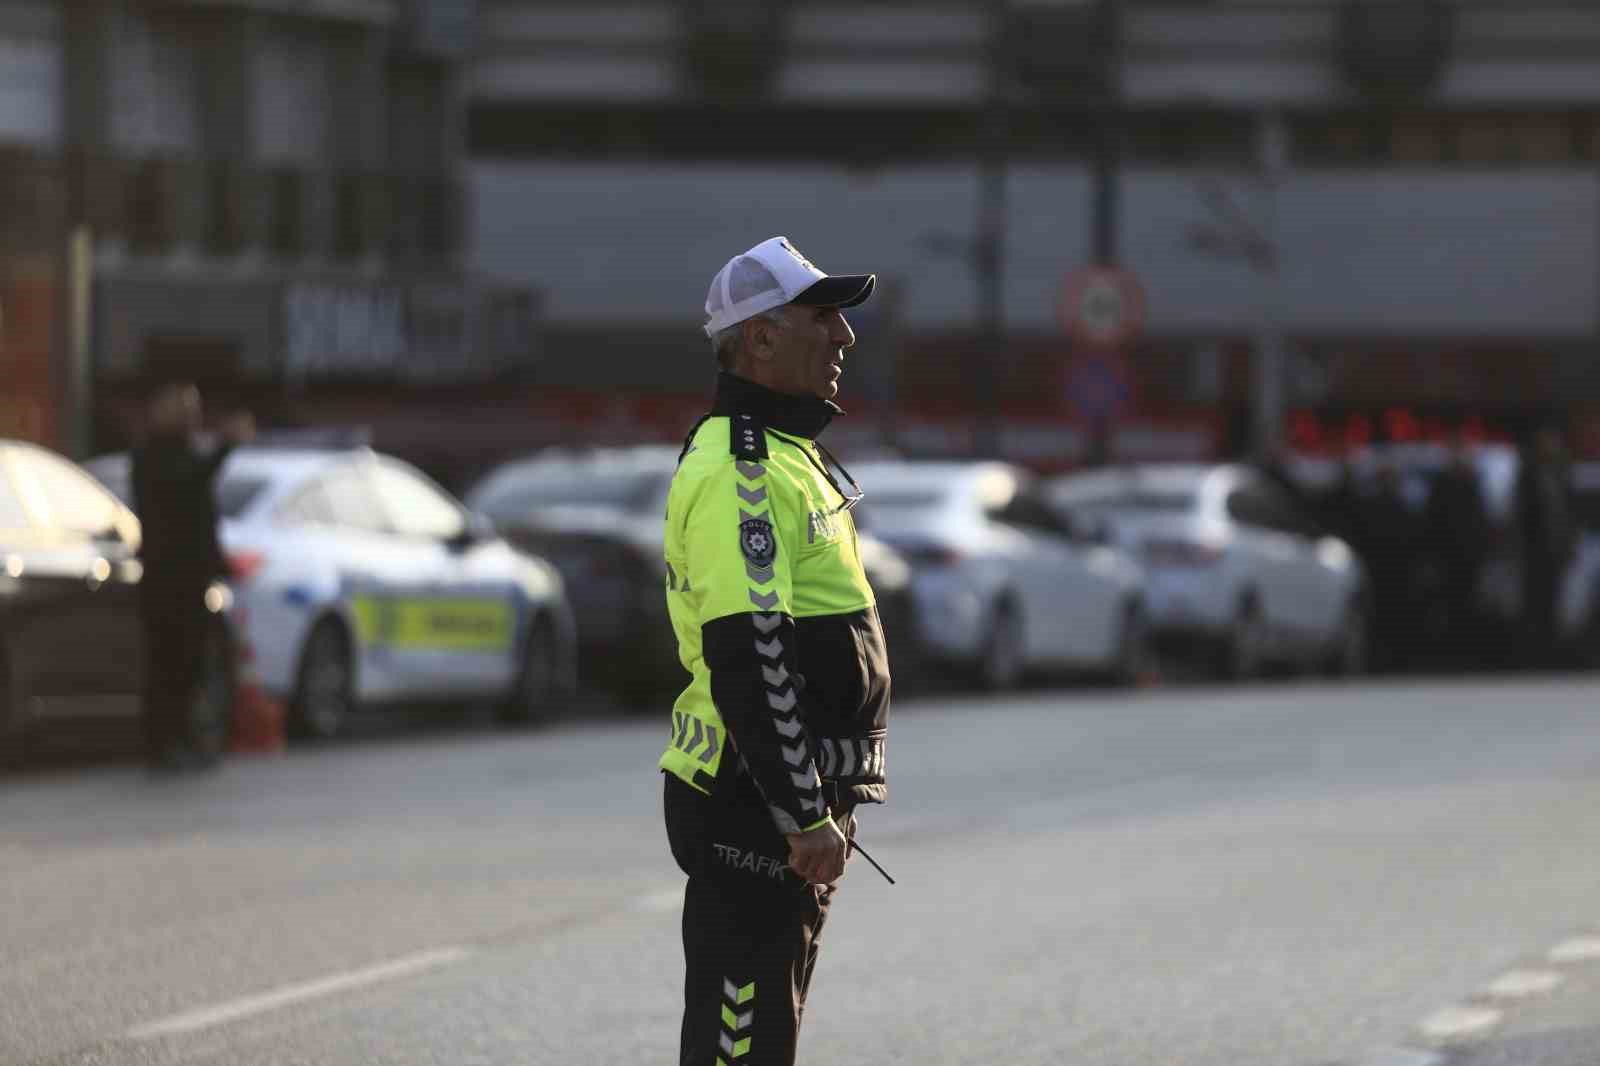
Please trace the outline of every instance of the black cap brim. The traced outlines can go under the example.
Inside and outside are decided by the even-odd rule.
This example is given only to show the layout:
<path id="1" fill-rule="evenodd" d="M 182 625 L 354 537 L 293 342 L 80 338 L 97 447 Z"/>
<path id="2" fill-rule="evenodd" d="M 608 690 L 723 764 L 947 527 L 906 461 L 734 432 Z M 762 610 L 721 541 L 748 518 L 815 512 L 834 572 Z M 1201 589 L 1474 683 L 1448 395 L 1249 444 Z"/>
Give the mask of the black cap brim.
<path id="1" fill-rule="evenodd" d="M 793 303 L 818 307 L 850 308 L 861 304 L 873 293 L 876 281 L 875 274 L 843 275 L 830 276 L 819 280 L 795 297 Z"/>

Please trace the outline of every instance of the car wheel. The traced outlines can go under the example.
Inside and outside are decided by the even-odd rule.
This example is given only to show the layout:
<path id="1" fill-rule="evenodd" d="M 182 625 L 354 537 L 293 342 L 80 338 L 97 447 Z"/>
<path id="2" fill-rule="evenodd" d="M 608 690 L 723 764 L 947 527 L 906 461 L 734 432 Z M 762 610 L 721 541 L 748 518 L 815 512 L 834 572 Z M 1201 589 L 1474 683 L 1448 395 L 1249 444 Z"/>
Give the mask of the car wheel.
<path id="1" fill-rule="evenodd" d="M 290 723 L 296 737 L 314 739 L 330 739 L 339 732 L 354 707 L 354 677 L 350 642 L 341 624 L 325 618 L 315 626 L 302 651 L 299 675 L 292 707 Z"/>
<path id="2" fill-rule="evenodd" d="M 235 678 L 232 667 L 231 638 L 225 627 L 213 626 L 207 632 L 199 677 L 191 697 L 186 726 L 188 746 L 197 760 L 204 764 L 216 763 L 226 751 L 233 727 Z"/>
<path id="3" fill-rule="evenodd" d="M 1021 618 L 1015 606 L 1008 601 L 1002 601 L 994 611 L 990 631 L 977 667 L 977 681 L 984 690 L 999 691 L 1016 687 L 1020 682 L 1024 669 L 1024 637 Z"/>
<path id="4" fill-rule="evenodd" d="M 1266 637 L 1265 628 L 1258 605 L 1253 599 L 1242 602 L 1223 645 L 1219 672 L 1223 678 L 1236 681 L 1246 681 L 1260 676 L 1264 665 Z"/>
<path id="5" fill-rule="evenodd" d="M 1364 675 L 1369 670 L 1370 630 L 1367 613 L 1359 604 L 1352 604 L 1346 609 L 1329 658 L 1327 671 L 1331 676 L 1349 678 Z"/>
<path id="6" fill-rule="evenodd" d="M 539 617 L 533 621 L 525 641 L 517 679 L 513 687 L 501 704 L 498 716 L 502 722 L 520 725 L 530 724 L 548 716 L 560 689 L 562 649 L 554 627 L 547 618 Z"/>
<path id="7" fill-rule="evenodd" d="M 1138 685 L 1150 670 L 1152 663 L 1149 627 L 1142 608 L 1138 603 L 1127 605 L 1123 614 L 1113 679 L 1123 685 Z"/>

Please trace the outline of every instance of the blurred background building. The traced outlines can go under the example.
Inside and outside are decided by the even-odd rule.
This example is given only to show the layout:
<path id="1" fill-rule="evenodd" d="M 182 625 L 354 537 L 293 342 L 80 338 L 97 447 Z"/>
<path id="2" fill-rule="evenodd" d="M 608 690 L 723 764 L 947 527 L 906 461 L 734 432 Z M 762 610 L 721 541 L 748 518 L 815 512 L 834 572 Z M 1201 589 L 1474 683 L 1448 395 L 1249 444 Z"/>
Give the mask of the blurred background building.
<path id="1" fill-rule="evenodd" d="M 494 458 L 554 440 L 672 439 L 704 399 L 712 368 L 698 313 L 707 281 L 731 253 L 783 232 L 826 269 L 878 271 L 884 296 L 861 310 L 842 435 L 935 455 L 995 451 L 1048 468 L 1111 459 L 1208 457 L 1277 442 L 1324 451 L 1361 438 L 1428 436 L 1460 423 L 1489 436 L 1557 415 L 1587 450 L 1600 452 L 1600 171 L 1600 7 L 1552 0 L 1090 0 L 1063 2 L 548 0 L 0 1 L 0 239 L 4 246 L 2 431 L 85 453 L 122 444 L 131 382 L 179 371 L 274 422 L 358 424 L 454 483 Z M 1069 275 L 1093 261 L 1118 266 L 1143 292 L 1143 313 L 1102 352 L 1070 339 Z"/>

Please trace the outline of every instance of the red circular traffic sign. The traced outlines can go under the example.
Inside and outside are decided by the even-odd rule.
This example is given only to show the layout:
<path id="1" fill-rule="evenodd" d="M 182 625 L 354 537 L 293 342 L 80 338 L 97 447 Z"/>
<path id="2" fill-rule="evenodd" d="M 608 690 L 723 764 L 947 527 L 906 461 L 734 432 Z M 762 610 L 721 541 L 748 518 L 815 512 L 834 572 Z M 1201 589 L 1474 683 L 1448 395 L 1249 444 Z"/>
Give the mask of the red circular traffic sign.
<path id="1" fill-rule="evenodd" d="M 1133 274 L 1116 268 L 1092 266 L 1073 271 L 1065 279 L 1058 311 L 1062 328 L 1082 345 L 1102 349 L 1118 347 L 1137 336 L 1144 322 L 1145 300 L 1143 288 Z"/>

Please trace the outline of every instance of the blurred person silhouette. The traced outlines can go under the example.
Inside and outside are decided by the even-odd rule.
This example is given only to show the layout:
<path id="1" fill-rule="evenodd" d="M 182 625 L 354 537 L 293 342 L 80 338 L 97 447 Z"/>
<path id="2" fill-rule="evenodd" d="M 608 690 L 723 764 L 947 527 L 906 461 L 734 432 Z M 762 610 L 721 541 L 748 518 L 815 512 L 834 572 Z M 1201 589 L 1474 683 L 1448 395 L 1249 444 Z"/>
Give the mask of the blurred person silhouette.
<path id="1" fill-rule="evenodd" d="M 1323 525 L 1329 532 L 1342 539 L 1354 549 L 1359 548 L 1360 534 L 1360 509 L 1362 503 L 1354 458 L 1347 454 L 1339 460 L 1338 472 L 1330 486 L 1321 494 L 1317 509 Z"/>
<path id="2" fill-rule="evenodd" d="M 1476 662 L 1476 593 L 1490 545 L 1490 530 L 1484 497 L 1470 442 L 1460 433 L 1451 439 L 1447 465 L 1438 477 L 1429 496 L 1425 514 L 1425 538 L 1428 551 L 1437 560 L 1441 573 L 1440 603 L 1445 613 L 1445 639 L 1450 650 Z"/>
<path id="3" fill-rule="evenodd" d="M 1561 580 L 1574 554 L 1578 539 L 1575 505 L 1568 462 L 1560 432 L 1549 426 L 1540 427 L 1523 448 L 1516 486 L 1516 509 L 1522 561 L 1522 627 L 1524 665 L 1537 667 L 1553 665 L 1558 656 L 1557 607 Z"/>
<path id="4" fill-rule="evenodd" d="M 1416 518 L 1404 497 L 1398 472 L 1392 461 L 1383 458 L 1377 469 L 1374 488 L 1359 504 L 1357 550 L 1366 563 L 1372 588 L 1376 635 L 1375 649 L 1378 667 L 1394 670 L 1405 665 L 1411 652 L 1410 633 L 1414 623 L 1413 569 L 1417 543 Z"/>
<path id="5" fill-rule="evenodd" d="M 210 583 L 228 573 L 217 535 L 218 514 L 213 495 L 213 479 L 233 446 L 254 436 L 254 419 L 248 414 L 233 414 L 221 424 L 221 443 L 207 451 L 195 440 L 204 420 L 199 388 L 188 382 L 160 383 L 149 396 L 141 438 L 132 451 L 131 475 L 135 509 L 142 524 L 140 608 L 145 660 L 141 711 L 146 758 L 154 770 L 175 771 L 202 765 L 209 754 L 194 748 L 189 733 L 189 713 L 200 679 L 209 622 L 204 596 Z"/>

